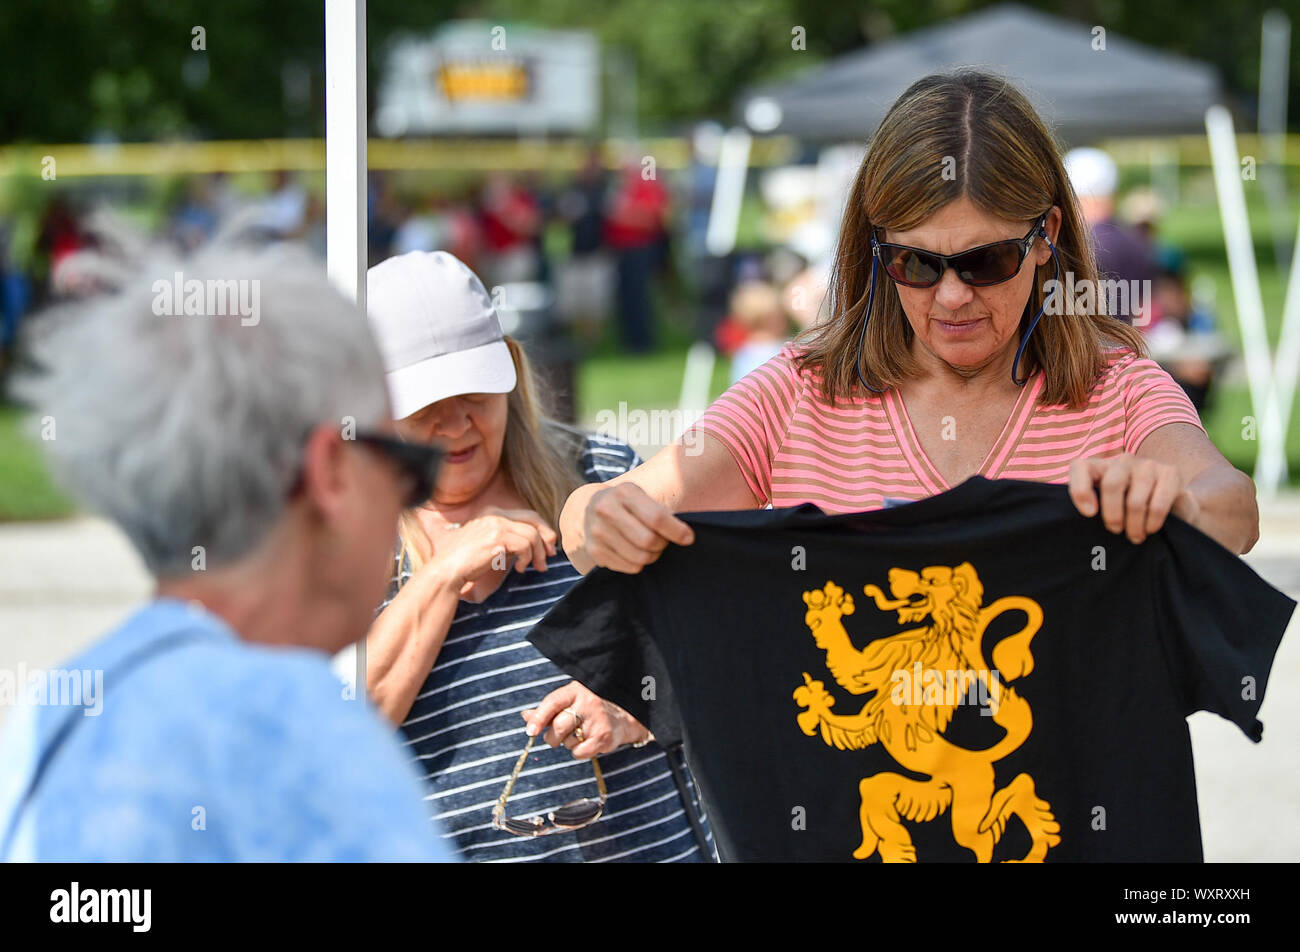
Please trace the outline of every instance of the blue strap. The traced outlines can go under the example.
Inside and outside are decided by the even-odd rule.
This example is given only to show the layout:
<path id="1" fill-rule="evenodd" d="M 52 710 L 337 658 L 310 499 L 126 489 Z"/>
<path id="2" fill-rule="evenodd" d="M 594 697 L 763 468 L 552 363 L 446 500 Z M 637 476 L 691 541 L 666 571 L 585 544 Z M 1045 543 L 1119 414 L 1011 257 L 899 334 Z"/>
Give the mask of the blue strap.
<path id="1" fill-rule="evenodd" d="M 857 373 L 862 386 L 867 390 L 876 393 L 883 393 L 881 389 L 874 388 L 868 385 L 862 372 L 862 361 L 867 323 L 871 314 L 877 275 L 877 267 L 879 256 L 878 246 L 874 235 L 871 239 L 872 249 L 872 266 L 867 306 L 864 314 L 859 337 L 857 358 L 855 362 Z"/>
<path id="2" fill-rule="evenodd" d="M 1050 295 L 1045 295 L 1042 304 L 1029 326 L 1018 348 L 1011 373 L 1011 380 L 1018 386 L 1024 386 L 1028 381 L 1028 376 L 1023 380 L 1018 380 L 1016 373 L 1020 359 L 1032 333 L 1043 313 Z M 1060 271 L 1059 260 L 1054 246 L 1044 229 L 1040 227 L 1039 234 L 1049 245 L 1055 265 L 1055 279 L 1059 286 Z"/>

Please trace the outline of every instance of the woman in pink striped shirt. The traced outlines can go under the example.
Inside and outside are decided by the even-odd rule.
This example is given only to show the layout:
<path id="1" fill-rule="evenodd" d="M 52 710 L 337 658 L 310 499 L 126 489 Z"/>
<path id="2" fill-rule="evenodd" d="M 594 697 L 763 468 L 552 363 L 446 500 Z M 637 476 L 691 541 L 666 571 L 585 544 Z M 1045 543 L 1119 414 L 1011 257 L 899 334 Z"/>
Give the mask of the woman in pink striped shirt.
<path id="1" fill-rule="evenodd" d="M 1254 485 L 1213 447 L 1184 391 L 1146 355 L 1141 335 L 1119 314 L 1108 314 L 1087 231 L 1053 140 L 1022 93 L 998 77 L 969 70 L 920 79 L 896 101 L 873 139 L 848 198 L 831 284 L 830 317 L 729 389 L 697 422 L 695 438 L 667 447 L 640 467 L 609 482 L 581 487 L 568 499 L 560 520 L 564 547 L 579 571 L 598 565 L 633 573 L 656 559 L 667 543 L 690 544 L 692 531 L 673 512 L 814 504 L 827 511 L 860 511 L 940 493 L 975 475 L 1065 483 L 1078 510 L 1139 544 L 1173 512 L 1240 554 L 1259 537 Z"/>

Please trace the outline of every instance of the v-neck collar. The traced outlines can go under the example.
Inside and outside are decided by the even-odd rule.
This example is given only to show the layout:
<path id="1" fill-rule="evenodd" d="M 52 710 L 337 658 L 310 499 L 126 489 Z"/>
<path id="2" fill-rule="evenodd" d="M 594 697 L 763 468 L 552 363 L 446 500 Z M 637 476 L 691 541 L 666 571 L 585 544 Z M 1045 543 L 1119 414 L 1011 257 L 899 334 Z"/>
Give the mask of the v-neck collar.
<path id="1" fill-rule="evenodd" d="M 946 492 L 953 488 L 944 478 L 925 452 L 917 436 L 904 402 L 897 388 L 891 388 L 884 395 L 883 404 L 904 455 L 917 478 L 931 494 Z M 1000 433 L 980 466 L 972 475 L 995 479 L 1006 463 L 1019 440 L 1032 414 L 1032 408 L 1038 397 L 1044 378 L 1042 371 L 1037 371 L 1029 383 L 1023 387 Z"/>

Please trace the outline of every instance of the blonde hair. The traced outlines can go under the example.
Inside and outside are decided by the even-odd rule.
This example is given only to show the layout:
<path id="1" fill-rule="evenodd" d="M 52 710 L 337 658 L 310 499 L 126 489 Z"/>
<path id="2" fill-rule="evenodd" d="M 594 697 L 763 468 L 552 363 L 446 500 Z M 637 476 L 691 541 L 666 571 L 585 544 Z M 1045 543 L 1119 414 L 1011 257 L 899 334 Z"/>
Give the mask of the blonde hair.
<path id="1" fill-rule="evenodd" d="M 964 69 L 922 78 L 905 91 L 892 106 L 872 140 L 848 197 L 830 284 L 830 318 L 797 338 L 804 350 L 797 363 L 820 372 L 823 395 L 830 403 L 862 391 L 858 371 L 877 389 L 897 387 L 920 370 L 910 348 L 914 335 L 893 282 L 878 268 L 872 314 L 865 314 L 872 264 L 871 237 L 874 229 L 913 229 L 950 202 L 964 196 L 983 211 L 1011 221 L 1033 221 L 1055 204 L 1063 215 L 1055 247 L 1062 275 L 1073 270 L 1076 282 L 1098 279 L 1090 235 L 1052 136 L 1024 95 L 1005 79 L 979 70 Z M 1102 346 L 1108 341 L 1145 357 L 1142 335 L 1127 323 L 1101 312 L 1101 294 L 1094 313 L 1040 319 L 1026 347 L 1017 373 L 1024 378 L 1041 368 L 1046 376 L 1043 403 L 1083 406 L 1106 361 Z M 1035 285 L 1020 320 L 1021 337 L 1042 301 L 1044 281 L 1055 277 L 1055 265 L 1050 259 L 1037 269 Z M 858 343 L 863 321 L 867 321 L 861 359 Z"/>
<path id="2" fill-rule="evenodd" d="M 552 419 L 546 395 L 539 388 L 529 360 L 518 342 L 506 335 L 505 340 L 516 370 L 517 384 L 507 397 L 507 421 L 500 465 L 512 489 L 557 532 L 560 511 L 569 494 L 583 482 L 577 463 L 583 443 L 581 433 Z M 425 561 L 424 546 L 417 543 L 427 539 L 412 510 L 405 510 L 399 519 L 400 559 L 409 557 L 413 572 Z"/>

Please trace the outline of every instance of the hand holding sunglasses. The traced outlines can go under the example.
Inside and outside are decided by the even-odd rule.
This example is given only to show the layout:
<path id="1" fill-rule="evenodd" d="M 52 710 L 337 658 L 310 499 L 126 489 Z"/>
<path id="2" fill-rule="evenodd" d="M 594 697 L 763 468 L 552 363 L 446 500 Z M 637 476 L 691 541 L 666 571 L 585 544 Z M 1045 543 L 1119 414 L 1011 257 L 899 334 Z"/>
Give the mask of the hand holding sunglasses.
<path id="1" fill-rule="evenodd" d="M 591 758 L 598 794 L 598 798 L 581 798 L 540 814 L 522 818 L 507 815 L 507 804 L 520 774 L 537 739 L 537 735 L 531 735 L 492 811 L 493 827 L 520 836 L 539 836 L 579 829 L 596 821 L 602 816 L 607 795 L 603 773 L 596 757 Z M 575 734 L 578 740 L 582 740 L 581 718 L 571 711 L 577 723 Z"/>

